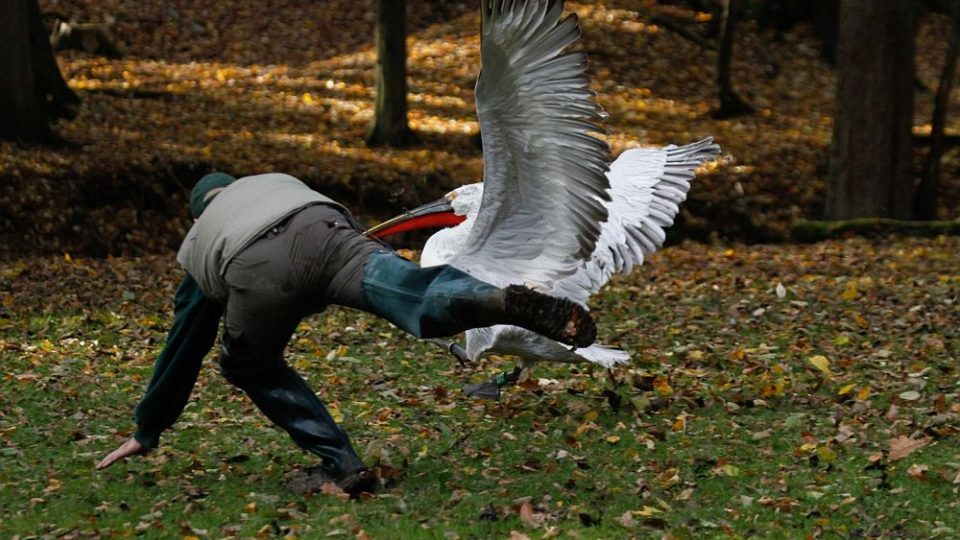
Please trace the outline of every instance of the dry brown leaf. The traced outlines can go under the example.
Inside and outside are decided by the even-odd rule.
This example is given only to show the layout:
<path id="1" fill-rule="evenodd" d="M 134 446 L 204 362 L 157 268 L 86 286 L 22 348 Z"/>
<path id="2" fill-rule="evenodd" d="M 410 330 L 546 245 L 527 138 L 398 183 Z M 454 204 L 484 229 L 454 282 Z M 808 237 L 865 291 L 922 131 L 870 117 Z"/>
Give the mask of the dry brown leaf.
<path id="1" fill-rule="evenodd" d="M 519 515 L 522 521 L 532 528 L 540 528 L 546 519 L 546 515 L 538 512 L 534 512 L 532 505 L 529 501 L 525 501 L 521 506 L 519 510 Z"/>
<path id="2" fill-rule="evenodd" d="M 925 437 L 918 439 L 912 439 L 906 436 L 899 436 L 889 440 L 889 444 L 890 450 L 888 458 L 891 462 L 903 459 L 918 449 L 929 444 L 933 439 L 929 437 Z"/>
<path id="3" fill-rule="evenodd" d="M 887 421 L 891 423 L 897 419 L 899 415 L 899 409 L 897 405 L 891 404 L 889 408 L 884 417 Z"/>
<path id="4" fill-rule="evenodd" d="M 351 497 L 347 493 L 333 482 L 326 482 L 320 486 L 319 492 L 325 495 L 332 496 L 343 499 L 348 499 Z"/>
<path id="5" fill-rule="evenodd" d="M 924 464 L 912 464 L 907 470 L 908 475 L 915 479 L 923 479 L 927 471 L 929 471 L 929 466 Z"/>

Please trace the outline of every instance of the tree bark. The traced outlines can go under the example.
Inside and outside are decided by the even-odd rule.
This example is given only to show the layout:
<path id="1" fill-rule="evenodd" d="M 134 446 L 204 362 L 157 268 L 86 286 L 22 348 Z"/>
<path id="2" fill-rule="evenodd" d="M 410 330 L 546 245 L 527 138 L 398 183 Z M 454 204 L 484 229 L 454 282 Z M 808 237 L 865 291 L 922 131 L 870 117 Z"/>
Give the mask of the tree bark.
<path id="1" fill-rule="evenodd" d="M 372 145 L 406 146 L 416 142 L 416 136 L 410 129 L 408 124 L 406 58 L 405 0 L 377 0 L 377 21 L 376 25 L 377 63 L 375 75 L 376 95 L 374 121 L 367 136 L 367 144 Z"/>
<path id="2" fill-rule="evenodd" d="M 74 118 L 79 98 L 66 84 L 59 70 L 42 21 L 37 0 L 0 0 L 0 11 L 5 15 L 0 20 L 0 70 L 4 75 L 0 84 L 0 137 L 7 138 L 51 142 L 62 142 L 51 130 L 51 124 L 59 118 Z"/>
<path id="3" fill-rule="evenodd" d="M 837 99 L 826 203 L 826 219 L 846 219 L 866 217 L 910 218 L 912 211 L 913 177 L 912 133 L 914 62 L 916 18 L 915 8 L 911 0 L 842 0 L 838 50 Z"/>
<path id="4" fill-rule="evenodd" d="M 718 48 L 717 81 L 720 106 L 712 115 L 716 118 L 728 118 L 755 112 L 754 108 L 744 101 L 734 89 L 731 78 L 731 68 L 737 11 L 737 0 L 723 0 L 719 41 Z"/>
<path id="5" fill-rule="evenodd" d="M 914 218 L 920 220 L 936 220 L 937 195 L 940 173 L 940 162 L 945 149 L 944 132 L 949 104 L 949 99 L 955 79 L 957 62 L 960 51 L 960 0 L 953 0 L 950 6 L 952 25 L 947 54 L 939 83 L 931 125 L 930 148 L 915 198 Z"/>

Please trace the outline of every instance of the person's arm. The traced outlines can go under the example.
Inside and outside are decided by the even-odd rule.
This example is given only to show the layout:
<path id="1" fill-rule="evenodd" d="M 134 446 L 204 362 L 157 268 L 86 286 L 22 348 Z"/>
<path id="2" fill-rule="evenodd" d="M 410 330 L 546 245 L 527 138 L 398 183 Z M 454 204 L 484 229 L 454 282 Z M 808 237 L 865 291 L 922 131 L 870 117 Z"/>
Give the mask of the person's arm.
<path id="1" fill-rule="evenodd" d="M 137 430 L 132 437 L 98 463 L 97 468 L 102 469 L 127 456 L 144 453 L 158 445 L 160 434 L 177 420 L 188 401 L 199 372 L 203 359 L 214 343 L 223 309 L 221 305 L 207 298 L 192 277 L 188 273 L 178 287 L 175 298 L 174 321 L 168 335 L 164 349 L 157 358 L 153 374 L 145 395 L 136 409 Z"/>

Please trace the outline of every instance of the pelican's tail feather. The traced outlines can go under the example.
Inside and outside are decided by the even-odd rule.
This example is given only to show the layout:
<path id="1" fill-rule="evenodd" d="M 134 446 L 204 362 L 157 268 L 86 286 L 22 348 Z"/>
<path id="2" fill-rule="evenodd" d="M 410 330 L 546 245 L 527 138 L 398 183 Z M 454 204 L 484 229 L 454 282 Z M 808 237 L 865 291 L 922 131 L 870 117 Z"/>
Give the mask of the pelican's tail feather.
<path id="1" fill-rule="evenodd" d="M 623 350 L 611 348 L 596 344 L 588 347 L 575 350 L 574 353 L 584 358 L 590 362 L 608 368 L 610 368 L 616 365 L 629 363 L 632 357 Z"/>

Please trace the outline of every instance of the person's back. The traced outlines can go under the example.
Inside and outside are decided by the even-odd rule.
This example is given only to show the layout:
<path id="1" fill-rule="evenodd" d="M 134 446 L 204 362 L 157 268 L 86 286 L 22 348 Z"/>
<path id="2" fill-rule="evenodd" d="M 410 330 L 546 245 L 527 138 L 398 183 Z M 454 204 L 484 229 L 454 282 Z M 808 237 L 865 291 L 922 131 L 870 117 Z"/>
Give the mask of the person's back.
<path id="1" fill-rule="evenodd" d="M 208 202 L 183 241 L 176 259 L 196 280 L 207 296 L 221 303 L 225 303 L 227 296 L 227 287 L 223 277 L 230 262 L 240 252 L 276 224 L 308 206 L 316 204 L 327 204 L 345 211 L 339 203 L 311 189 L 301 181 L 281 172 L 244 177 L 230 182 L 225 186 L 211 188 L 220 190 Z"/>

